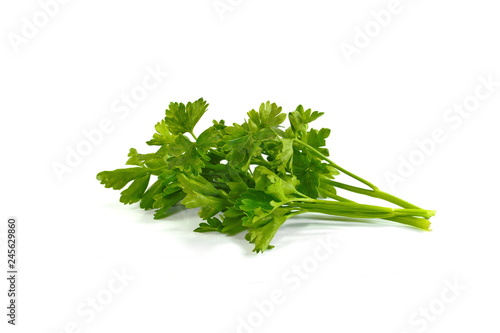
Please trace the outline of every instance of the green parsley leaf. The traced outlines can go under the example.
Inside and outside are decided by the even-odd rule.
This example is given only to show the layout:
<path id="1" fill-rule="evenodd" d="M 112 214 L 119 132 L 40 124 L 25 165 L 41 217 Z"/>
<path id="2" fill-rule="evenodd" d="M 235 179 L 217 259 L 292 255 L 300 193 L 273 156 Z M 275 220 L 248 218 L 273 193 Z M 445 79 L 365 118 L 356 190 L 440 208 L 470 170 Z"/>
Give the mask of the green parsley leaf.
<path id="1" fill-rule="evenodd" d="M 112 188 L 116 190 L 121 189 L 131 181 L 139 178 L 149 173 L 148 169 L 140 167 L 133 168 L 117 169 L 113 171 L 103 171 L 97 174 L 97 180 L 107 188 Z"/>
<path id="2" fill-rule="evenodd" d="M 153 133 L 153 139 L 150 140 L 146 142 L 149 145 L 157 145 L 161 146 L 163 145 L 172 143 L 175 137 L 171 134 L 169 129 L 166 123 L 165 119 L 163 119 L 155 125 L 155 129 L 157 133 Z"/>
<path id="3" fill-rule="evenodd" d="M 187 103 L 186 105 L 182 103 L 170 103 L 169 107 L 166 111 L 166 115 L 165 120 L 167 126 L 170 132 L 175 135 L 177 134 L 192 133 L 196 124 L 207 110 L 208 104 L 201 98 L 196 101 Z"/>
<path id="4" fill-rule="evenodd" d="M 133 181 L 131 185 L 125 190 L 121 193 L 120 202 L 127 204 L 131 204 L 139 201 L 142 197 L 148 186 L 150 178 L 150 175 L 145 175 Z"/>
<path id="5" fill-rule="evenodd" d="M 228 196 L 224 191 L 217 189 L 209 182 L 201 176 L 196 176 L 192 175 L 189 177 L 184 174 L 178 174 L 178 180 L 187 196 L 183 199 L 182 204 L 188 208 L 196 208 L 200 207 L 199 216 L 205 219 L 209 218 L 228 207 Z"/>
<path id="6" fill-rule="evenodd" d="M 250 124 L 253 124 L 256 129 L 260 129 L 269 128 L 275 127 L 281 124 L 286 118 L 286 114 L 282 113 L 281 114 L 282 108 L 273 103 L 271 104 L 269 101 L 261 104 L 258 112 L 256 110 L 252 110 L 247 113 L 250 119 Z"/>

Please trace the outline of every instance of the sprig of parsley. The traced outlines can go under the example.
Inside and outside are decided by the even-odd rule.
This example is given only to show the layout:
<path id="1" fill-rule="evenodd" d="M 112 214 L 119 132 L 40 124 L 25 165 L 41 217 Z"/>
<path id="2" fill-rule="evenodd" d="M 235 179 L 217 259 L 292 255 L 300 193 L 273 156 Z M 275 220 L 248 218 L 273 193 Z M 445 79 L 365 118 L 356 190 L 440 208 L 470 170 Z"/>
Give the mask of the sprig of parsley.
<path id="1" fill-rule="evenodd" d="M 286 115 L 275 103 L 262 103 L 258 109 L 247 112 L 248 118 L 242 123 L 228 126 L 222 121 L 215 121 L 197 137 L 194 133 L 194 128 L 209 106 L 202 98 L 194 102 L 184 103 L 170 103 L 163 120 L 156 124 L 153 138 L 145 143 L 159 147 L 155 153 L 139 154 L 135 148 L 130 149 L 126 164 L 133 167 L 100 172 L 96 177 L 105 187 L 120 190 L 130 183 L 121 193 L 120 201 L 125 204 L 139 203 L 144 210 L 155 209 L 154 219 L 166 218 L 172 211 L 171 207 L 180 204 L 187 208 L 199 208 L 199 216 L 204 220 L 195 231 L 200 232 L 215 231 L 232 235 L 245 231 L 247 240 L 254 245 L 254 252 L 262 252 L 273 247 L 270 242 L 283 223 L 293 216 L 310 212 L 336 216 L 371 219 L 378 218 L 400 223 L 424 230 L 430 230 L 430 218 L 436 212 L 423 209 L 378 189 L 375 185 L 348 171 L 329 159 L 329 151 L 325 146 L 331 130 L 325 128 L 311 129 L 309 124 L 324 114 L 300 106 Z M 338 189 L 381 199 L 398 206 L 394 208 L 370 205 L 359 203 L 338 194 Z M 362 187 L 345 184 L 334 178 L 342 173 L 359 182 Z M 282 123 L 288 118 L 289 126 L 285 128 Z"/>

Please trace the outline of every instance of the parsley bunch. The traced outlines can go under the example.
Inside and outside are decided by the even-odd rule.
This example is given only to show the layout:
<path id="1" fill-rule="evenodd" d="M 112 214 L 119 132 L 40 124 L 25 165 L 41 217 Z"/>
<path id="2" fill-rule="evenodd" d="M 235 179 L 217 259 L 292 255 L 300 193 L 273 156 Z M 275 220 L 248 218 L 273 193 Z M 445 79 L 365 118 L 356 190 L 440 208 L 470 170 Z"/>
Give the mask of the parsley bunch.
<path id="1" fill-rule="evenodd" d="M 127 204 L 138 203 L 144 210 L 155 209 L 154 219 L 166 218 L 174 205 L 181 204 L 188 208 L 199 208 L 199 216 L 204 220 L 195 231 L 200 232 L 216 231 L 232 235 L 246 230 L 245 238 L 255 245 L 253 252 L 262 252 L 273 247 L 270 243 L 280 226 L 290 217 L 309 212 L 353 218 L 378 218 L 400 223 L 424 230 L 430 230 L 429 218 L 434 215 L 434 211 L 423 209 L 382 191 L 369 182 L 344 169 L 328 158 L 330 152 L 324 147 L 331 130 L 324 128 L 319 130 L 310 128 L 309 124 L 324 114 L 298 105 L 295 111 L 285 114 L 276 104 L 268 102 L 260 105 L 259 109 L 247 112 L 248 118 L 241 124 L 226 125 L 223 121 L 213 121 L 212 125 L 197 136 L 194 132 L 194 127 L 207 110 L 208 104 L 202 99 L 187 103 L 170 103 L 165 118 L 155 125 L 156 132 L 146 144 L 159 147 L 155 153 L 139 154 L 135 148 L 130 149 L 126 164 L 134 167 L 99 172 L 97 178 L 105 187 L 120 190 L 130 183 L 121 193 L 120 202 Z M 391 208 L 359 203 L 339 195 L 338 189 L 382 199 L 401 208 Z M 364 185 L 363 187 L 348 185 L 334 179 L 341 172 Z M 280 125 L 288 118 L 289 127 L 285 128 Z"/>

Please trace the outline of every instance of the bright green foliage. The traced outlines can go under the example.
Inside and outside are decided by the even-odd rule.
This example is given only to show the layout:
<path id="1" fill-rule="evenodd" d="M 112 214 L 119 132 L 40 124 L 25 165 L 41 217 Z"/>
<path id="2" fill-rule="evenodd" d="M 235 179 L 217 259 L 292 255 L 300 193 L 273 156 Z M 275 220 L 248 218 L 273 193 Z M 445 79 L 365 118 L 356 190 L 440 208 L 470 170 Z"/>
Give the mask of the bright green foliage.
<path id="1" fill-rule="evenodd" d="M 294 134 L 296 138 L 301 138 L 307 133 L 308 125 L 311 122 L 317 119 L 325 113 L 316 111 L 312 112 L 311 109 L 304 110 L 303 106 L 299 105 L 295 111 L 291 112 L 288 116 L 290 123 L 291 127 L 290 128 Z"/>
<path id="2" fill-rule="evenodd" d="M 118 169 L 113 171 L 105 171 L 101 172 L 97 175 L 97 179 L 107 188 L 112 188 L 116 190 L 121 189 L 131 181 L 139 178 L 143 176 L 148 174 L 148 170 L 145 168 L 137 167 L 135 168 Z"/>
<path id="3" fill-rule="evenodd" d="M 224 210 L 229 205 L 228 196 L 223 190 L 215 188 L 211 183 L 201 176 L 187 176 L 186 174 L 180 173 L 178 176 L 179 182 L 186 194 L 187 194 L 181 203 L 188 208 L 201 208 L 199 214 L 201 218 L 207 219 Z"/>
<path id="4" fill-rule="evenodd" d="M 129 184 L 121 193 L 120 201 L 125 204 L 139 203 L 140 207 L 147 210 L 155 209 L 154 219 L 166 218 L 173 212 L 172 207 L 178 205 L 188 208 L 199 208 L 199 217 L 204 220 L 195 231 L 200 232 L 220 232 L 231 236 L 246 230 L 246 239 L 254 245 L 254 252 L 262 252 L 273 247 L 271 242 L 280 227 L 291 217 L 308 212 L 320 213 L 335 216 L 362 218 L 380 218 L 430 231 L 430 218 L 435 212 L 420 208 L 403 200 L 381 191 L 372 184 L 342 168 L 328 158 L 329 154 L 326 144 L 330 129 L 310 129 L 309 124 L 324 114 L 299 105 L 295 111 L 286 114 L 274 103 L 262 103 L 257 111 L 253 109 L 247 113 L 248 117 L 243 123 L 228 126 L 222 121 L 216 121 L 197 137 L 193 129 L 209 106 L 202 98 L 192 103 L 170 103 L 165 118 L 156 124 L 154 136 L 146 144 L 159 147 L 154 153 L 139 154 L 135 148 L 130 149 L 126 163 L 134 167 L 100 172 L 96 177 L 105 187 L 120 190 Z M 391 208 L 358 203 L 337 194 L 338 189 L 382 199 L 401 208 Z M 345 184 L 334 179 L 340 172 L 369 187 L 369 189 Z M 280 127 L 287 118 L 290 124 L 287 128 Z M 151 185 L 149 180 L 156 178 Z"/>
<path id="5" fill-rule="evenodd" d="M 294 154 L 293 143 L 293 139 L 285 138 L 279 138 L 280 144 L 276 147 L 278 147 L 276 158 L 273 162 L 277 170 L 281 173 L 285 173 L 292 170 L 293 166 L 293 158 Z"/>
<path id="6" fill-rule="evenodd" d="M 166 119 L 163 119 L 155 125 L 155 130 L 158 132 L 153 134 L 153 139 L 150 140 L 146 142 L 149 145 L 158 145 L 160 146 L 172 143 L 174 139 L 174 137 L 170 132 L 165 120 Z"/>
<path id="7" fill-rule="evenodd" d="M 140 200 L 144 194 L 147 188 L 149 183 L 150 176 L 151 175 L 147 174 L 133 181 L 131 185 L 125 190 L 121 193 L 120 202 L 127 204 L 131 204 L 136 202 Z"/>
<path id="8" fill-rule="evenodd" d="M 170 103 L 169 107 L 166 111 L 165 123 L 168 127 L 169 131 L 174 135 L 186 133 L 192 133 L 196 124 L 207 110 L 208 104 L 201 98 L 196 101 L 187 103 L 186 105 L 182 103 Z"/>
<path id="9" fill-rule="evenodd" d="M 258 112 L 254 110 L 249 111 L 248 114 L 249 120 L 250 118 L 249 124 L 258 129 L 263 129 L 272 128 L 277 126 L 281 124 L 286 118 L 286 114 L 281 113 L 282 109 L 283 108 L 279 107 L 274 103 L 266 102 L 268 103 L 262 103 L 260 107 Z"/>

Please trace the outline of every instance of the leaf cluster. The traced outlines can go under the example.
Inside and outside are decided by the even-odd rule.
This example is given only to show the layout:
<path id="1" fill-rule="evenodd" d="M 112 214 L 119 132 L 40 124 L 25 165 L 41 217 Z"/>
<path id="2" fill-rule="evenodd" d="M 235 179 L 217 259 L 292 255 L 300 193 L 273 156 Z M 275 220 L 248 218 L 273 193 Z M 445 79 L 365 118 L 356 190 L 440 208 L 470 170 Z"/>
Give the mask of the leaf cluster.
<path id="1" fill-rule="evenodd" d="M 377 189 L 368 190 L 355 187 L 349 191 L 370 191 L 366 195 L 377 196 L 400 205 L 404 209 L 397 209 L 359 204 L 338 195 L 336 189 L 348 186 L 333 179 L 342 169 L 328 159 L 329 153 L 325 143 L 331 132 L 328 128 L 312 129 L 309 124 L 324 114 L 300 106 L 286 115 L 276 103 L 262 103 L 258 109 L 249 111 L 244 122 L 226 125 L 224 121 L 213 121 L 212 125 L 196 136 L 194 130 L 197 123 L 207 110 L 208 105 L 202 98 L 188 103 L 170 103 L 164 118 L 156 124 L 154 136 L 146 143 L 157 148 L 155 153 L 139 154 L 135 148 L 130 149 L 126 163 L 130 167 L 97 173 L 97 179 L 106 187 L 121 191 L 120 202 L 127 204 L 139 203 L 140 207 L 146 210 L 154 209 L 154 219 L 165 218 L 173 212 L 172 207 L 180 204 L 187 208 L 198 208 L 200 218 L 204 219 L 195 232 L 219 232 L 231 235 L 246 231 L 245 239 L 254 244 L 254 252 L 261 252 L 272 248 L 271 241 L 282 224 L 290 217 L 307 212 L 316 212 L 335 216 L 378 217 L 427 229 L 429 225 L 426 219 L 434 212 L 422 210 L 413 205 L 406 207 L 388 197 Z M 288 119 L 288 126 L 283 125 Z"/>

